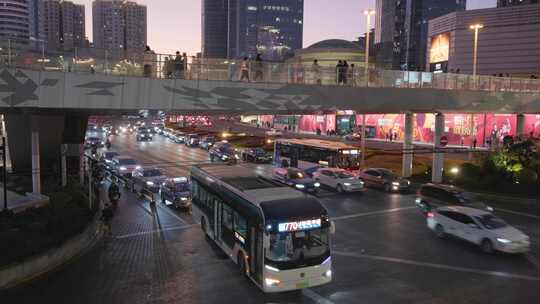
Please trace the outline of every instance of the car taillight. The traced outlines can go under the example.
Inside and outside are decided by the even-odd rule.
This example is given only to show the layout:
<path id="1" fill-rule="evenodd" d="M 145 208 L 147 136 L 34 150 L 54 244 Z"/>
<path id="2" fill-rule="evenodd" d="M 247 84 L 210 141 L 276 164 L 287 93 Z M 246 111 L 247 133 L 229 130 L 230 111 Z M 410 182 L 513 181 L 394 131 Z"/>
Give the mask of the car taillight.
<path id="1" fill-rule="evenodd" d="M 427 217 L 432 218 L 434 217 L 434 213 L 432 212 L 428 212 L 427 215 Z"/>

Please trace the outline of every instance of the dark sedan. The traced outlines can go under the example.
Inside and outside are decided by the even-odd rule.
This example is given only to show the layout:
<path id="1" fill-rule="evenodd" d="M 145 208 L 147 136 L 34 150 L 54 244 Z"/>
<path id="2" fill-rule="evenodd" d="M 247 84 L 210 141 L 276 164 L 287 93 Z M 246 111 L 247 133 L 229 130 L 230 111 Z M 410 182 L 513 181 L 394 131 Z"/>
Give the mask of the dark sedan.
<path id="1" fill-rule="evenodd" d="M 410 190 L 410 181 L 399 176 L 397 174 L 390 170 L 382 168 L 370 168 L 363 171 L 359 174 L 359 178 L 365 182 L 365 186 L 374 188 L 378 188 L 382 189 L 387 192 L 391 192 L 406 191 Z"/>
<path id="2" fill-rule="evenodd" d="M 248 148 L 242 152 L 242 159 L 247 162 L 260 163 L 268 163 L 272 162 L 272 154 L 268 152 L 261 148 Z"/>

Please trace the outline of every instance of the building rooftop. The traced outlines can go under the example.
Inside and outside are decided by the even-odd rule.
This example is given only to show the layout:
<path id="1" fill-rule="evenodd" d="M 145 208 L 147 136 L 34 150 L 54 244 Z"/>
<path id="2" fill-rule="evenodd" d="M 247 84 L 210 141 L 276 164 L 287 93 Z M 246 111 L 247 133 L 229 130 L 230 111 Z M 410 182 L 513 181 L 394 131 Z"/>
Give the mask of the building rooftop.
<path id="1" fill-rule="evenodd" d="M 347 49 L 356 50 L 361 49 L 358 45 L 350 41 L 345 40 L 341 39 L 329 39 L 327 40 L 323 40 L 313 44 L 308 47 L 307 49 L 322 49 L 320 48 L 329 49 Z"/>

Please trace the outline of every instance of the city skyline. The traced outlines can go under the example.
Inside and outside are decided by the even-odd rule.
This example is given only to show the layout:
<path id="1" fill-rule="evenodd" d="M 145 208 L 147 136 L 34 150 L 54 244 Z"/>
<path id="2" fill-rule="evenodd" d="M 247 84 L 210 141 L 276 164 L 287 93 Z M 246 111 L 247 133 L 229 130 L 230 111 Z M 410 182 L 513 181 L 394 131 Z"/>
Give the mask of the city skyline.
<path id="1" fill-rule="evenodd" d="M 148 43 L 154 51 L 161 53 L 173 53 L 177 50 L 193 55 L 201 51 L 201 0 L 180 2 L 173 0 L 134 0 L 138 3 L 148 7 Z M 328 0 L 306 0 L 305 5 L 303 46 L 306 47 L 321 40 L 335 38 L 339 39 L 354 40 L 365 32 L 365 19 L 361 14 L 362 10 L 369 8 L 375 8 L 375 0 L 338 0 L 333 2 L 334 8 L 328 11 Z M 86 25 L 88 39 L 92 39 L 92 0 L 74 0 L 75 3 L 85 4 L 86 10 Z M 468 0 L 468 9 L 491 7 L 496 6 L 496 0 Z M 343 20 L 353 20 L 347 23 L 347 26 L 343 26 Z"/>

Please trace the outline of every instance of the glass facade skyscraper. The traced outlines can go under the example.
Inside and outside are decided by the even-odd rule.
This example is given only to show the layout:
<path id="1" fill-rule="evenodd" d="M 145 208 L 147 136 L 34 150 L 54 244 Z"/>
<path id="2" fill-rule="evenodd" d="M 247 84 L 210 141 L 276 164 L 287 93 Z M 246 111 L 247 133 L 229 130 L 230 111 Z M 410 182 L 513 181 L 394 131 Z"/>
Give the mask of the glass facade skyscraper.
<path id="1" fill-rule="evenodd" d="M 540 0 L 498 0 L 497 3 L 497 7 L 504 7 L 522 5 L 532 4 L 536 4 L 540 3 Z"/>
<path id="2" fill-rule="evenodd" d="M 249 57 L 253 58 L 260 53 L 265 60 L 282 60 L 292 55 L 294 50 L 302 48 L 303 32 L 303 0 L 204 0 L 202 16 L 203 38 L 203 55 L 208 58 L 236 58 Z"/>
<path id="3" fill-rule="evenodd" d="M 376 6 L 377 12 L 376 28 L 377 58 L 377 63 L 385 67 L 395 69 L 424 71 L 425 69 L 428 25 L 428 21 L 451 12 L 465 10 L 467 0 L 377 0 Z"/>

